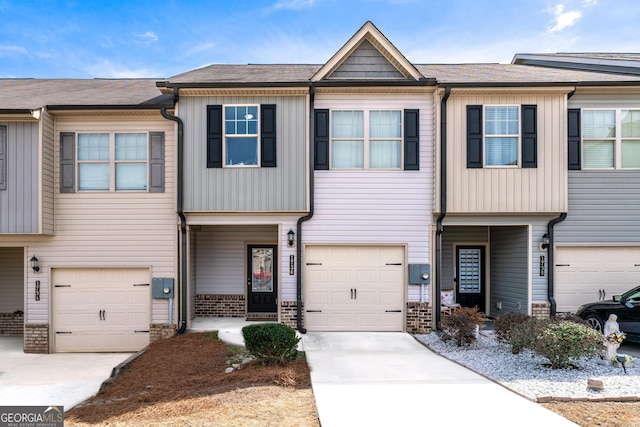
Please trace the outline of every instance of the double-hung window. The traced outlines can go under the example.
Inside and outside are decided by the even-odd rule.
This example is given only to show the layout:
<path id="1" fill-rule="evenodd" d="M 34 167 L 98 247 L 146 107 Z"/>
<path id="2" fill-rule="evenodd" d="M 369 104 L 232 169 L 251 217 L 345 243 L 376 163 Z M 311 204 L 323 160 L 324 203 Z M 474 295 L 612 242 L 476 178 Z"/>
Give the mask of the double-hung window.
<path id="1" fill-rule="evenodd" d="M 582 150 L 583 156 L 582 167 L 586 169 L 640 169 L 640 110 L 622 109 L 583 109 L 582 114 Z"/>
<path id="2" fill-rule="evenodd" d="M 255 105 L 234 105 L 224 107 L 224 122 L 225 126 L 224 143 L 224 150 L 225 166 L 259 166 L 259 145 L 258 110 L 259 106 Z"/>
<path id="3" fill-rule="evenodd" d="M 402 164 L 402 145 L 403 137 L 402 110 L 332 110 L 331 115 L 331 169 L 400 169 Z"/>
<path id="4" fill-rule="evenodd" d="M 520 132 L 519 125 L 519 106 L 486 106 L 484 115 L 485 143 L 485 166 L 518 166 L 518 158 L 519 136 Z"/>
<path id="5" fill-rule="evenodd" d="M 105 132 L 85 133 L 61 132 L 60 137 L 60 191 L 64 193 L 79 191 L 137 191 L 164 192 L 164 132 Z"/>

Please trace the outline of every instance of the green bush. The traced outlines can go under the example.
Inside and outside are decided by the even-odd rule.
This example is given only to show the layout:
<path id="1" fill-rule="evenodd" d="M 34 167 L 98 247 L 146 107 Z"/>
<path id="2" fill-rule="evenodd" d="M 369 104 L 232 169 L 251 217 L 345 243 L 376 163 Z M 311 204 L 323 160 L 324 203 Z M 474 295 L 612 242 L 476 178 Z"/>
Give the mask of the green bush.
<path id="1" fill-rule="evenodd" d="M 517 354 L 521 352 L 525 349 L 534 350 L 535 345 L 538 335 L 544 331 L 552 321 L 549 319 L 530 318 L 520 323 L 515 323 L 509 330 L 507 343 L 511 346 L 511 350 L 513 354 Z"/>
<path id="2" fill-rule="evenodd" d="M 268 365 L 281 364 L 285 364 L 296 359 L 298 354 L 297 349 L 297 345 L 300 340 L 294 329 L 286 325 L 277 323 L 266 323 L 249 325 L 242 328 L 242 332 L 247 350 L 250 354 Z"/>
<path id="3" fill-rule="evenodd" d="M 496 318 L 494 322 L 494 331 L 496 339 L 501 342 L 506 343 L 510 342 L 511 329 L 516 325 L 528 321 L 532 317 L 523 313 L 515 312 L 511 312 Z"/>
<path id="4" fill-rule="evenodd" d="M 453 313 L 442 317 L 441 323 L 442 327 L 442 339 L 445 341 L 452 340 L 459 346 L 471 344 L 476 341 L 476 322 L 474 322 L 473 318 L 466 313 L 453 311 Z"/>
<path id="5" fill-rule="evenodd" d="M 552 322 L 540 333 L 536 337 L 533 348 L 536 353 L 548 359 L 554 369 L 570 367 L 573 363 L 583 357 L 593 357 L 597 355 L 602 345 L 602 334 L 584 325 L 569 321 Z"/>

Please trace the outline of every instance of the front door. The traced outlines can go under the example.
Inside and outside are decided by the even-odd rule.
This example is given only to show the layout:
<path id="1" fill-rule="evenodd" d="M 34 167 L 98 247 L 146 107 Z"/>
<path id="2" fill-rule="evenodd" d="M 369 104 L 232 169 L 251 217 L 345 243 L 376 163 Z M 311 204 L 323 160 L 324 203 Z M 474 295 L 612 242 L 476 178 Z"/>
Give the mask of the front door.
<path id="1" fill-rule="evenodd" d="M 457 295 L 456 302 L 460 304 L 464 307 L 478 307 L 479 311 L 485 312 L 485 294 L 484 271 L 484 246 L 457 246 L 457 262 L 456 291 Z"/>
<path id="2" fill-rule="evenodd" d="M 277 313 L 277 247 L 274 245 L 256 245 L 254 246 L 248 246 L 248 260 L 247 264 L 248 268 L 247 280 L 248 292 L 248 313 Z"/>

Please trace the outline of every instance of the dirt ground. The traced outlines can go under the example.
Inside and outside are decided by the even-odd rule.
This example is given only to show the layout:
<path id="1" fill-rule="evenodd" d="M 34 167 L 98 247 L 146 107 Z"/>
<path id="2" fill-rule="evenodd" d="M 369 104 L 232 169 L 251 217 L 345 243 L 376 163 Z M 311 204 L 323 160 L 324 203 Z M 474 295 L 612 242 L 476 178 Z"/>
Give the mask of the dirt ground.
<path id="1" fill-rule="evenodd" d="M 134 360 L 116 380 L 93 397 L 65 413 L 65 426 L 107 425 L 112 426 L 202 426 L 221 425 L 233 427 L 258 426 L 320 427 L 312 390 L 309 369 L 303 356 L 294 363 L 285 367 L 263 365 L 255 360 L 231 373 L 225 373 L 229 361 L 237 358 L 240 350 L 222 343 L 212 333 L 192 333 L 152 343 L 144 353 Z M 640 402 L 563 402 L 541 404 L 583 427 L 640 427 Z"/>

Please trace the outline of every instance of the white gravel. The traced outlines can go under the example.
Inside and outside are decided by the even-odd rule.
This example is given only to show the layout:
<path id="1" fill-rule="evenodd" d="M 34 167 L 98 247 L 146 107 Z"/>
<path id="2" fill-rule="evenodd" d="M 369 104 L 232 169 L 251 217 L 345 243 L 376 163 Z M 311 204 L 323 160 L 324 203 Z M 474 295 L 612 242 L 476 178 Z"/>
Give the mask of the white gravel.
<path id="1" fill-rule="evenodd" d="M 603 398 L 634 397 L 640 398 L 640 370 L 637 359 L 635 366 L 627 369 L 627 374 L 620 368 L 598 364 L 598 358 L 580 360 L 577 369 L 552 369 L 544 366 L 546 359 L 528 351 L 516 355 L 512 354 L 509 346 L 498 342 L 495 338 L 481 334 L 477 342 L 468 346 L 458 347 L 451 341 L 443 342 L 436 332 L 428 334 L 416 335 L 417 339 L 436 352 L 473 370 L 493 380 L 518 393 L 534 400 L 545 400 L 551 397 L 556 398 L 587 399 L 595 400 Z M 598 391 L 587 389 L 587 379 L 598 379 L 603 381 L 604 390 Z"/>

